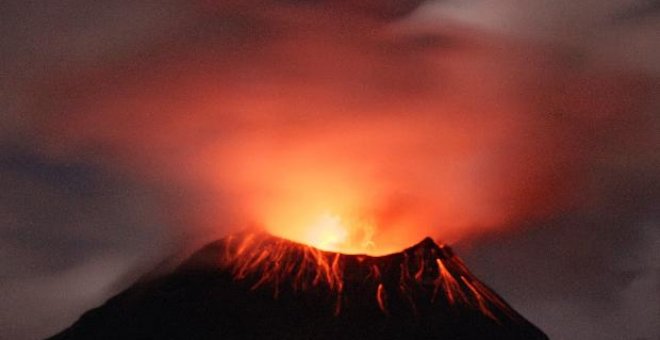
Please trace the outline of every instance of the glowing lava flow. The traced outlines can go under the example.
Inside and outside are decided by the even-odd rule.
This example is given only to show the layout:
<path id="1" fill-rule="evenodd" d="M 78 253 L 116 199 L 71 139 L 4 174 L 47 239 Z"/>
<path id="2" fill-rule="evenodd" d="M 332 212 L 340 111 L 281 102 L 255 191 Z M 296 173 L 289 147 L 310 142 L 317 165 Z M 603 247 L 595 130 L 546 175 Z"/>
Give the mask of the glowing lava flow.
<path id="1" fill-rule="evenodd" d="M 463 310 L 473 310 L 496 321 L 502 317 L 516 317 L 516 312 L 491 290 L 476 279 L 446 245 L 440 246 L 428 238 L 417 245 L 397 253 L 384 256 L 351 255 L 320 250 L 314 247 L 271 236 L 265 233 L 245 233 L 225 238 L 223 246 L 224 251 L 220 260 L 221 266 L 229 270 L 236 281 L 245 282 L 250 290 L 271 289 L 275 299 L 283 293 L 292 294 L 316 292 L 335 299 L 335 315 L 340 314 L 343 303 L 350 303 L 347 297 L 357 294 L 373 294 L 373 306 L 388 316 L 392 308 L 410 310 L 415 315 L 420 304 L 429 306 L 442 305 Z M 317 239 L 330 245 L 341 238 L 342 232 Z M 321 221 L 321 226 L 339 227 L 338 220 L 329 217 Z"/>
<path id="2" fill-rule="evenodd" d="M 238 280 L 257 275 L 257 279 L 252 285 L 252 290 L 264 285 L 273 286 L 276 297 L 283 283 L 295 291 L 303 290 L 323 284 L 333 291 L 341 292 L 343 282 L 338 265 L 341 254 L 336 253 L 332 256 L 316 248 L 302 245 L 281 238 L 264 237 L 264 234 L 249 234 L 226 238 L 226 251 L 220 263 L 231 267 L 234 277 Z"/>

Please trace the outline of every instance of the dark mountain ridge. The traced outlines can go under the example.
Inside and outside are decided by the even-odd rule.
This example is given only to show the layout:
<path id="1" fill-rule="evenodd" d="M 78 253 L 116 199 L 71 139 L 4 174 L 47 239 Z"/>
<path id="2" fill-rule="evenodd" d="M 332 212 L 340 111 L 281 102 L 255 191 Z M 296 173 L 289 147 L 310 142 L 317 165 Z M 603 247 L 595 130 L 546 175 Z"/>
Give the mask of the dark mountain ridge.
<path id="1" fill-rule="evenodd" d="M 327 252 L 262 233 L 243 233 L 210 243 L 195 253 L 173 271 L 153 278 L 141 280 L 103 305 L 88 312 L 69 328 L 50 339 L 548 339 L 543 333 L 514 310 L 499 296 L 474 276 L 448 246 L 439 245 L 429 238 L 401 252 L 378 257 Z"/>

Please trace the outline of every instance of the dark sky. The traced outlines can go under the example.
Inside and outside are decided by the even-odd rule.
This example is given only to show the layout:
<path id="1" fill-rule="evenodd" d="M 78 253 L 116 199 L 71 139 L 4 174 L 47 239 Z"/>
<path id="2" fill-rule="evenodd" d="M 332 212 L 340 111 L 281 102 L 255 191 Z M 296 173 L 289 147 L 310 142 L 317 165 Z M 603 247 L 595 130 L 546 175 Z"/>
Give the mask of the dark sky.
<path id="1" fill-rule="evenodd" d="M 270 182 L 295 159 L 315 158 L 319 150 L 333 163 L 353 165 L 325 167 L 328 172 L 359 174 L 345 177 L 351 183 L 376 172 L 378 181 L 367 184 L 382 200 L 369 207 L 384 217 L 432 224 L 419 232 L 450 241 L 475 273 L 553 339 L 658 339 L 660 332 L 660 53 L 660 7 L 656 1 L 628 0 L 530 1 L 366 1 L 357 6 L 350 1 L 67 1 L 51 2 L 3 1 L 0 5 L 0 216 L 0 337 L 27 340 L 50 335 L 72 323 L 84 311 L 99 304 L 167 256 L 242 227 L 263 211 L 249 207 L 267 192 L 283 190 Z M 457 195 L 448 200 L 441 191 Z"/>

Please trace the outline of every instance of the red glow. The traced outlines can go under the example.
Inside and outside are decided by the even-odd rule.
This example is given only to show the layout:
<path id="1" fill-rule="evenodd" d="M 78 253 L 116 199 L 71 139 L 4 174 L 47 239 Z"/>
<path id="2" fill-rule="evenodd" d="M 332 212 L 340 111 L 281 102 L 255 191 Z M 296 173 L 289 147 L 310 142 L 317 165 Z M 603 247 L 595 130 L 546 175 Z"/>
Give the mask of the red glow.
<path id="1" fill-rule="evenodd" d="M 643 104 L 644 100 L 620 100 L 649 93 L 636 78 L 624 79 L 605 73 L 595 79 L 591 73 L 564 69 L 564 52 L 541 46 L 531 46 L 491 34 L 450 26 L 438 34 L 439 43 L 383 20 L 377 20 L 348 4 L 337 10 L 326 6 L 249 6 L 235 0 L 215 9 L 241 21 L 235 28 L 245 36 L 212 26 L 208 33 L 212 40 L 161 41 L 139 59 L 116 60 L 102 68 L 72 71 L 36 101 L 39 114 L 29 118 L 41 127 L 39 146 L 53 157 L 89 154 L 89 150 L 109 164 L 170 190 L 168 217 L 186 232 L 211 238 L 254 224 L 276 235 L 327 250 L 378 255 L 397 251 L 430 234 L 449 242 L 515 225 L 516 221 L 572 204 L 570 194 L 581 182 L 590 148 L 598 144 L 593 131 L 606 131 L 618 122 L 610 117 L 627 117 L 630 103 Z M 594 90 L 577 91 L 577 86 Z"/>

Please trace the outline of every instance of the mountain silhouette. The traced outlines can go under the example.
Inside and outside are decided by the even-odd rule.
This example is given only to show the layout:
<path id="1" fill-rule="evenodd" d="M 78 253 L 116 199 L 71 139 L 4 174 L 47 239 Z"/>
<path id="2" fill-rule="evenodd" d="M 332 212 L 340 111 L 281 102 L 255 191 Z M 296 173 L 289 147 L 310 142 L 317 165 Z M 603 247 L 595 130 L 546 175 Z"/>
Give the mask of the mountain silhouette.
<path id="1" fill-rule="evenodd" d="M 403 251 L 385 256 L 349 255 L 323 251 L 264 233 L 241 233 L 210 243 L 199 250 L 173 270 L 142 279 L 101 306 L 86 312 L 75 324 L 50 339 L 369 339 L 547 339 L 546 335 L 509 306 L 503 299 L 474 276 L 448 246 L 436 244 L 430 237 Z"/>

